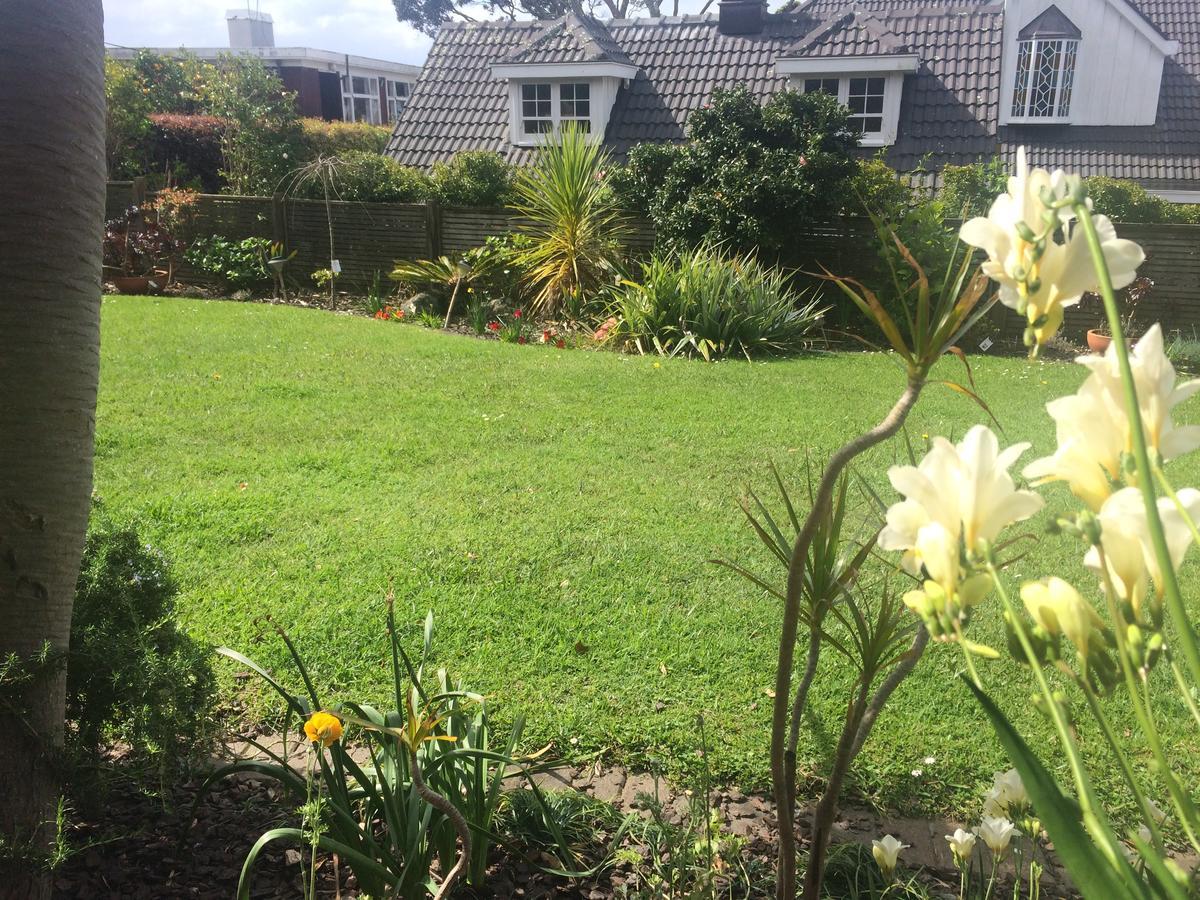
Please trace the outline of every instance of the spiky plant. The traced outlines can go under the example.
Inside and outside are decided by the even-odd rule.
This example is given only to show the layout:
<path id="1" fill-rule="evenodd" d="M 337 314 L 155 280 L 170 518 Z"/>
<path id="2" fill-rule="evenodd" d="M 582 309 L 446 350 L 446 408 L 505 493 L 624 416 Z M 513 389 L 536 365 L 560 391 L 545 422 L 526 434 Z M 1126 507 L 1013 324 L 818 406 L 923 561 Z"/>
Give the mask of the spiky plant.
<path id="1" fill-rule="evenodd" d="M 533 241 L 516 259 L 536 293 L 531 306 L 535 312 L 551 317 L 562 309 L 566 298 L 586 293 L 598 287 L 619 256 L 621 239 L 626 229 L 606 179 L 607 154 L 583 132 L 568 127 L 541 146 L 535 164 L 520 174 L 515 185 L 514 211 L 531 222 L 523 228 Z"/>

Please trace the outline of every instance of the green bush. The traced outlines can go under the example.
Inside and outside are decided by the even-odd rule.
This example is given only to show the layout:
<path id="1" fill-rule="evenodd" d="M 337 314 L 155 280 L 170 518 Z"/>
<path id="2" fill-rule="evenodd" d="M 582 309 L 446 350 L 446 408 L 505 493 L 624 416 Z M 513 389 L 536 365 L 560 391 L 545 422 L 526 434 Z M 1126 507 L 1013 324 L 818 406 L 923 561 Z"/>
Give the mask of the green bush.
<path id="1" fill-rule="evenodd" d="M 232 241 L 217 234 L 210 237 L 197 239 L 183 255 L 188 264 L 218 280 L 230 291 L 249 290 L 272 285 L 272 277 L 264 264 L 272 242 L 268 238 L 253 237 Z"/>
<path id="2" fill-rule="evenodd" d="M 709 243 L 721 243 L 736 251 L 756 251 L 785 258 L 790 236 L 803 227 L 828 220 L 838 213 L 858 165 L 853 155 L 859 139 L 849 128 L 847 110 L 825 93 L 780 92 L 763 105 L 745 89 L 715 92 L 711 104 L 691 114 L 688 123 L 688 142 L 676 145 L 638 145 L 631 150 L 627 166 L 614 175 L 614 187 L 621 205 L 652 220 L 661 246 L 678 251 Z"/>
<path id="3" fill-rule="evenodd" d="M 358 202 L 382 202 L 405 203 L 423 202 L 431 196 L 431 185 L 428 176 L 418 170 L 404 166 L 393 159 L 376 153 L 360 151 L 349 151 L 336 158 L 333 169 L 331 189 L 333 199 Z M 324 199 L 324 189 L 320 179 L 303 179 L 295 188 L 295 196 L 312 199 Z"/>
<path id="4" fill-rule="evenodd" d="M 465 207 L 498 207 L 507 204 L 511 198 L 515 170 L 497 153 L 486 151 L 467 151 L 459 153 L 448 163 L 438 163 L 432 168 L 433 196 L 445 205 Z"/>
<path id="5" fill-rule="evenodd" d="M 207 650 L 188 637 L 176 624 L 174 602 L 177 589 L 164 554 L 142 540 L 134 527 L 113 524 L 96 506 L 87 540 L 75 597 L 67 675 L 67 719 L 73 724 L 72 743 L 85 758 L 95 759 L 104 740 L 117 739 L 140 751 L 178 760 L 195 751 L 209 712 L 215 686 Z"/>
<path id="6" fill-rule="evenodd" d="M 303 118 L 300 123 L 302 131 L 303 161 L 314 159 L 319 156 L 338 156 L 353 151 L 381 154 L 385 148 L 391 132 L 389 128 L 364 122 L 327 121 L 316 118 Z"/>
<path id="7" fill-rule="evenodd" d="M 939 199 L 952 217 L 969 217 L 986 215 L 997 196 L 1006 191 L 1009 172 L 1003 159 L 996 157 L 989 160 L 961 166 L 948 165 L 942 169 Z"/>
<path id="8" fill-rule="evenodd" d="M 708 361 L 731 356 L 778 355 L 798 352 L 812 347 L 823 315 L 816 298 L 802 296 L 790 288 L 786 276 L 779 270 L 763 266 L 754 256 L 728 256 L 707 245 L 678 255 L 656 255 L 643 265 L 640 282 L 627 281 L 617 293 L 613 311 L 618 323 L 611 333 L 616 340 L 635 345 L 641 351 L 668 355 L 701 356 Z"/>

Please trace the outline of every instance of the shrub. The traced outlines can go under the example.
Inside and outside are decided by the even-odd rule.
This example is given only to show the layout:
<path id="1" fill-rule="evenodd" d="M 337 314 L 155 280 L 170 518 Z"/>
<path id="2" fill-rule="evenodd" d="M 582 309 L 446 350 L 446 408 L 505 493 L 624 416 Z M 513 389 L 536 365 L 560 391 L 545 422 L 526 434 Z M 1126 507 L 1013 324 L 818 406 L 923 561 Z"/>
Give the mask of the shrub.
<path id="1" fill-rule="evenodd" d="M 170 267 L 174 257 L 181 247 L 166 227 L 150 209 L 133 206 L 128 209 L 124 217 L 106 222 L 102 245 L 103 264 L 110 274 L 129 276 L 152 276 L 160 267 Z"/>
<path id="2" fill-rule="evenodd" d="M 264 287 L 272 283 L 272 277 L 264 264 L 273 243 L 268 238 L 252 237 L 234 241 L 219 235 L 197 239 L 184 255 L 187 262 L 196 269 L 220 281 L 230 291 L 246 290 Z"/>
<path id="3" fill-rule="evenodd" d="M 1151 194 L 1143 187 L 1132 181 L 1100 176 L 1085 179 L 1087 189 L 1096 209 L 1101 211 L 1111 219 L 1118 222 L 1153 223 L 1166 221 L 1168 217 L 1168 203 L 1161 198 Z"/>
<path id="4" fill-rule="evenodd" d="M 131 178 L 141 174 L 143 170 L 139 150 L 150 129 L 149 115 L 152 108 L 134 67 L 128 63 L 106 58 L 105 65 L 106 132 L 106 152 L 108 179 Z"/>
<path id="5" fill-rule="evenodd" d="M 969 217 L 986 215 L 996 197 L 1007 190 L 1008 168 L 1003 159 L 996 157 L 988 160 L 961 166 L 948 165 L 942 169 L 940 199 L 948 213 L 954 217 Z"/>
<path id="6" fill-rule="evenodd" d="M 425 201 L 430 195 L 431 188 L 428 176 L 418 170 L 404 166 L 393 159 L 374 153 L 359 151 L 349 151 L 336 158 L 331 170 L 331 187 L 333 198 L 346 201 L 411 203 Z M 324 199 L 323 186 L 320 179 L 303 179 L 295 186 L 295 195 L 312 199 Z"/>
<path id="7" fill-rule="evenodd" d="M 465 207 L 497 207 L 505 205 L 511 198 L 515 170 L 497 153 L 486 151 L 467 151 L 458 154 L 448 163 L 436 163 L 432 171 L 433 196 L 445 205 Z"/>
<path id="8" fill-rule="evenodd" d="M 514 210 L 534 223 L 524 230 L 530 239 L 529 246 L 515 257 L 535 295 L 530 305 L 536 312 L 551 315 L 594 291 L 613 270 L 620 251 L 619 242 L 624 230 L 614 198 L 603 174 L 609 160 L 603 150 L 580 132 L 570 128 L 540 147 L 535 164 L 521 172 L 515 183 Z"/>
<path id="9" fill-rule="evenodd" d="M 188 637 L 176 624 L 174 602 L 177 589 L 166 557 L 140 537 L 135 527 L 112 523 L 96 506 L 86 543 L 74 604 L 67 677 L 67 718 L 73 724 L 72 741 L 83 757 L 95 761 L 102 742 L 109 737 L 129 744 L 137 751 L 161 755 L 164 760 L 180 760 L 196 750 L 215 688 L 207 650 Z"/>
<path id="10" fill-rule="evenodd" d="M 610 332 L 619 340 L 633 344 L 642 352 L 654 351 L 662 355 L 699 355 L 708 360 L 734 356 L 791 354 L 811 347 L 823 314 L 815 298 L 805 298 L 789 288 L 786 277 L 780 270 L 765 267 L 754 256 L 727 256 L 706 245 L 678 256 L 656 255 L 644 264 L 640 282 L 628 282 L 618 291 L 613 310 L 619 324 Z"/>
<path id="11" fill-rule="evenodd" d="M 689 116 L 687 143 L 677 145 L 638 145 L 630 152 L 628 164 L 616 179 L 618 197 L 625 207 L 648 217 L 654 224 L 660 243 L 669 249 L 684 250 L 706 242 L 723 244 L 735 251 L 760 251 L 775 256 L 785 255 L 789 237 L 796 229 L 832 218 L 842 207 L 848 182 L 858 168 L 853 155 L 858 139 L 849 127 L 846 110 L 827 94 L 782 91 L 762 106 L 746 89 L 714 92 L 712 103 Z"/>
<path id="12" fill-rule="evenodd" d="M 228 123 L 214 116 L 156 113 L 149 117 L 151 127 L 146 139 L 146 164 L 149 171 L 170 173 L 172 181 L 179 185 L 194 185 L 204 192 L 215 193 L 221 189 L 222 145 L 223 135 Z"/>
<path id="13" fill-rule="evenodd" d="M 303 159 L 313 159 L 319 156 L 339 156 L 351 151 L 381 154 L 385 148 L 391 132 L 389 128 L 364 122 L 327 121 L 312 117 L 301 119 Z"/>

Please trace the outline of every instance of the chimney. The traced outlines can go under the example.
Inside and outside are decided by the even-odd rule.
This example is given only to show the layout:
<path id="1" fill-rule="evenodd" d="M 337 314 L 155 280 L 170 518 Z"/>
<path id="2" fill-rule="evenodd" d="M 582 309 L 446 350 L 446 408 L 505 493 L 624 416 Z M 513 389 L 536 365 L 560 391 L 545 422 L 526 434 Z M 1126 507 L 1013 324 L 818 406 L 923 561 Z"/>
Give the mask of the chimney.
<path id="1" fill-rule="evenodd" d="M 247 9 L 227 10 L 226 16 L 230 48 L 274 47 L 273 25 L 271 15 Z"/>
<path id="2" fill-rule="evenodd" d="M 719 5 L 718 25 L 720 33 L 728 35 L 741 35 L 760 34 L 763 30 L 767 8 L 766 0 L 720 0 Z"/>

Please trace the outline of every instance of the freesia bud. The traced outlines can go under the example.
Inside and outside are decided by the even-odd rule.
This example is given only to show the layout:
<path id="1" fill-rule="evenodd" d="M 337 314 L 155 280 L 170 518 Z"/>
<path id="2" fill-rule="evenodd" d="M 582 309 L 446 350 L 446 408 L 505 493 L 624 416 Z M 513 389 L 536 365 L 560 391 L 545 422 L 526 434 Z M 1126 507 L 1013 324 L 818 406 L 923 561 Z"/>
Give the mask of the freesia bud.
<path id="1" fill-rule="evenodd" d="M 885 878 L 890 881 L 894 874 L 900 852 L 910 846 L 902 843 L 896 838 L 889 834 L 880 839 L 872 840 L 872 853 Z"/>
<path id="2" fill-rule="evenodd" d="M 959 827 L 952 835 L 945 835 L 946 839 L 949 843 L 955 863 L 960 867 L 966 864 L 972 855 L 976 840 L 976 835 Z"/>

